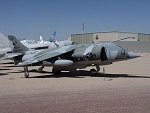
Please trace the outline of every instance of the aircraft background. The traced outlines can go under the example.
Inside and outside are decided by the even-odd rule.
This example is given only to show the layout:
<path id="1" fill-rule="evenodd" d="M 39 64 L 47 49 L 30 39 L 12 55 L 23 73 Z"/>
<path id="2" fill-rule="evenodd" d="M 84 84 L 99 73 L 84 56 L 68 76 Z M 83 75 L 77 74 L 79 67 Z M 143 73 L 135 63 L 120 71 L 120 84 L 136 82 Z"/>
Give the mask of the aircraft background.
<path id="1" fill-rule="evenodd" d="M 57 41 L 56 38 L 56 30 L 51 37 L 50 36 L 49 41 L 45 41 L 43 37 L 41 36 L 40 35 L 40 39 L 39 41 L 33 40 L 26 40 L 28 39 L 19 41 L 26 46 L 31 49 L 37 49 L 35 50 L 40 49 L 42 49 L 57 47 L 57 45 L 60 47 L 70 45 L 74 44 L 73 43 L 73 41 L 67 40 L 61 41 Z M 12 51 L 13 46 L 12 42 L 9 41 L 8 38 L 1 33 L 0 34 L 0 56 L 2 56 L 6 53 Z M 56 43 L 53 43 L 54 42 Z"/>
<path id="2" fill-rule="evenodd" d="M 57 41 L 56 38 L 56 30 L 49 39 L 49 41 L 47 41 L 41 36 L 40 35 L 40 40 L 39 41 L 33 40 L 24 40 L 20 41 L 20 42 L 29 48 L 34 49 L 43 49 L 50 48 L 53 47 L 51 48 L 57 47 L 57 45 L 60 47 L 70 45 L 74 44 L 73 43 L 73 41 L 67 40 L 61 41 Z M 56 43 L 53 43 L 54 42 Z"/>

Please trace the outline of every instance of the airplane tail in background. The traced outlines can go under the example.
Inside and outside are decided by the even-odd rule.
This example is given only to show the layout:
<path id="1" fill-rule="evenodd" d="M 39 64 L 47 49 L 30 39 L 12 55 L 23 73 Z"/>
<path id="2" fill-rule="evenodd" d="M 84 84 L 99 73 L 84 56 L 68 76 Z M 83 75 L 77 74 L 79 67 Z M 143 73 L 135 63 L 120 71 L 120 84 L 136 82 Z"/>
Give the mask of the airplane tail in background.
<path id="1" fill-rule="evenodd" d="M 40 41 L 43 40 L 44 41 L 43 37 L 41 35 L 40 37 Z"/>
<path id="2" fill-rule="evenodd" d="M 15 39 L 17 38 L 11 35 L 8 35 L 8 38 L 12 43 L 14 47 L 13 50 L 15 52 L 28 51 L 30 49 L 28 48 L 22 44 L 19 40 Z"/>
<path id="3" fill-rule="evenodd" d="M 51 42 L 55 42 L 56 41 L 55 36 L 56 38 L 56 31 L 55 31 L 52 36 L 49 40 Z"/>
<path id="4" fill-rule="evenodd" d="M 40 35 L 40 39 L 39 43 L 44 43 L 45 41 L 45 39 L 41 36 Z"/>

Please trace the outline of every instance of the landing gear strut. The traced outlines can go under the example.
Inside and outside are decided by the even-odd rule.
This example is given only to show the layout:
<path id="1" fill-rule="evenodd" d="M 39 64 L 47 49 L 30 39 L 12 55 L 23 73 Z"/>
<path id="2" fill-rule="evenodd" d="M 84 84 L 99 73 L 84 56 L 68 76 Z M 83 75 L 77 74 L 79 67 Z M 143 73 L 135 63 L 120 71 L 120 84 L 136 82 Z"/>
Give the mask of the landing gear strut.
<path id="1" fill-rule="evenodd" d="M 42 72 L 44 67 L 46 66 L 42 66 L 36 71 L 41 72 Z"/>
<path id="2" fill-rule="evenodd" d="M 96 65 L 96 69 L 92 69 L 90 70 L 90 74 L 93 78 L 94 75 L 95 77 L 96 75 L 100 70 L 100 69 L 99 65 Z"/>
<path id="3" fill-rule="evenodd" d="M 29 76 L 28 67 L 26 66 L 24 66 L 24 74 L 25 78 L 28 78 Z"/>

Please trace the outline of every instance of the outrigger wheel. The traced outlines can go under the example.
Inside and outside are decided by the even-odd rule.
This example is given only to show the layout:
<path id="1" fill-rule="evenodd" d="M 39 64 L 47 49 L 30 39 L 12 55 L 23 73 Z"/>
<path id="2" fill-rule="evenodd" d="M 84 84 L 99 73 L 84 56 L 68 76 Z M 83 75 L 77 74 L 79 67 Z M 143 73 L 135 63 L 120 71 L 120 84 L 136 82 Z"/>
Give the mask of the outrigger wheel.
<path id="1" fill-rule="evenodd" d="M 25 78 L 29 78 L 29 76 L 28 67 L 26 66 L 24 66 L 24 74 Z"/>

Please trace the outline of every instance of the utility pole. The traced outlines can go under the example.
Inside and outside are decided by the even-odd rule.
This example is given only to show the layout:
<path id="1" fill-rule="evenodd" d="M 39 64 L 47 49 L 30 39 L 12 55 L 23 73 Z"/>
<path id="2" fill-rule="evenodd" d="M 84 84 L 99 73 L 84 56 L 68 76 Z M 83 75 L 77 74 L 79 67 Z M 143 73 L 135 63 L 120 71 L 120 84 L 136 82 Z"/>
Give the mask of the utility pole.
<path id="1" fill-rule="evenodd" d="M 83 38 L 84 32 L 84 21 L 82 24 L 82 43 L 83 45 L 83 40 L 84 36 Z"/>

